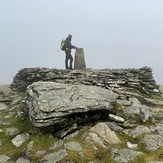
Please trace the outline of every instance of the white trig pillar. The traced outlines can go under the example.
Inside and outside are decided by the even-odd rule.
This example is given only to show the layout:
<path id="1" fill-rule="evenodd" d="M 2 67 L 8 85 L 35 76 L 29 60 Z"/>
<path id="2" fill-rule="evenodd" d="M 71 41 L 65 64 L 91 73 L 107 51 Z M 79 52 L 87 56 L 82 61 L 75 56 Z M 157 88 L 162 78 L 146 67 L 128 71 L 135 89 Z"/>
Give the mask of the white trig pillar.
<path id="1" fill-rule="evenodd" d="M 74 63 L 74 69 L 85 69 L 86 67 L 85 59 L 84 55 L 84 51 L 83 48 L 76 48 L 75 56 Z"/>

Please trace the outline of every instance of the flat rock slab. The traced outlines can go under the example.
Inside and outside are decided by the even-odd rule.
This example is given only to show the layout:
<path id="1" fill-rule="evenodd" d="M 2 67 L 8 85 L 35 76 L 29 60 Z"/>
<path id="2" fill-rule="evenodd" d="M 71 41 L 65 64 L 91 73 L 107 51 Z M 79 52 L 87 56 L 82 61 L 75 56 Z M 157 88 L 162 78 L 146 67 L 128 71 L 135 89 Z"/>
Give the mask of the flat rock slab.
<path id="1" fill-rule="evenodd" d="M 126 163 L 131 161 L 137 157 L 138 156 L 144 154 L 142 153 L 134 150 L 128 149 L 119 149 L 113 148 L 111 151 L 112 159 L 117 161 L 121 163 Z"/>
<path id="2" fill-rule="evenodd" d="M 33 125 L 39 127 L 43 127 L 50 126 L 56 124 L 61 124 L 70 123 L 70 115 L 76 115 L 72 118 L 75 119 L 79 119 L 75 116 L 78 115 L 83 116 L 83 113 L 90 113 L 98 111 L 100 112 L 108 111 L 112 109 L 113 108 L 113 104 L 116 100 L 117 96 L 118 95 L 109 90 L 102 88 L 93 86 L 79 85 L 75 85 L 65 84 L 53 82 L 37 82 L 27 87 L 27 100 L 26 102 L 28 106 L 29 110 L 29 116 L 31 121 Z M 90 116 L 89 115 L 88 119 L 92 117 Z M 80 117 L 79 120 L 80 122 Z"/>

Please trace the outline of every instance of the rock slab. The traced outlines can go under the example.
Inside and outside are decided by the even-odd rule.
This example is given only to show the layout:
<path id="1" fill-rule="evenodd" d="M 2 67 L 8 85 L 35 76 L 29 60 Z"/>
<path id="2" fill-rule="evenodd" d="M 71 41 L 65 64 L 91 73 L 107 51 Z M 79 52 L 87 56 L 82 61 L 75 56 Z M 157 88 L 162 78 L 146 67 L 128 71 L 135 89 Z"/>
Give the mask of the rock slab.
<path id="1" fill-rule="evenodd" d="M 37 82 L 27 87 L 27 100 L 26 102 L 28 106 L 30 119 L 33 125 L 39 127 L 44 127 L 53 125 L 58 124 L 66 124 L 71 123 L 71 119 L 76 120 L 76 122 L 80 121 L 80 116 L 84 116 L 83 112 L 84 113 L 91 113 L 98 112 L 97 116 L 99 116 L 100 112 L 104 112 L 113 109 L 113 105 L 116 100 L 117 95 L 110 90 L 98 87 L 82 85 L 75 85 L 65 84 L 53 82 Z M 85 119 L 87 119 L 90 121 L 91 116 L 86 115 Z"/>

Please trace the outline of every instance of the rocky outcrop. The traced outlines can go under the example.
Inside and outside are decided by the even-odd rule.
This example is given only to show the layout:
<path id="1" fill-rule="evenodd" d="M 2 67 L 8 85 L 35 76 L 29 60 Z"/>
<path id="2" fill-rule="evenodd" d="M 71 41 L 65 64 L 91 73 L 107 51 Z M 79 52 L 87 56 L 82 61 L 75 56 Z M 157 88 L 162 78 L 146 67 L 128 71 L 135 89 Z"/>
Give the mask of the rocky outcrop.
<path id="1" fill-rule="evenodd" d="M 37 82 L 27 87 L 27 98 L 26 102 L 28 106 L 29 110 L 29 116 L 31 121 L 34 126 L 40 127 L 44 127 L 54 125 L 59 125 L 63 127 L 76 123 L 78 124 L 83 123 L 87 123 L 101 118 L 102 114 L 106 114 L 109 110 L 113 109 L 113 105 L 116 100 L 117 96 L 113 91 L 105 89 L 99 87 L 80 85 L 65 84 L 53 82 Z"/>
<path id="2" fill-rule="evenodd" d="M 149 82 L 139 79 L 140 87 L 133 87 L 123 83 L 113 83 L 116 84 L 104 82 L 108 74 L 108 80 L 112 80 L 108 73 L 114 70 L 80 70 L 80 72 L 75 70 L 71 71 L 67 70 L 56 70 L 56 75 L 53 73 L 46 74 L 50 71 L 55 69 L 35 69 L 23 69 L 17 74 L 12 84 L 14 90 L 18 90 L 18 92 L 13 92 L 7 95 L 0 95 L 0 163 L 10 162 L 23 163 L 37 162 L 41 163 L 46 162 L 83 162 L 90 163 L 101 162 L 105 163 L 112 162 L 122 163 L 129 162 L 156 163 L 161 163 L 162 161 L 163 137 L 162 139 L 163 131 L 163 99 L 159 96 L 152 96 L 153 94 L 160 95 L 155 89 L 154 83 L 152 90 L 147 87 L 143 88 L 144 85 L 142 81 L 149 84 Z M 57 123 L 60 128 L 58 131 L 48 132 L 41 127 L 48 128 L 48 125 L 55 126 Z M 37 71 L 41 71 L 45 70 L 44 75 L 50 78 L 39 78 Z M 142 92 L 141 94 L 130 92 L 131 88 Z M 140 73 L 148 69 L 144 68 L 142 69 L 136 69 L 135 71 Z M 121 73 L 114 73 L 112 77 L 116 74 L 119 79 L 122 79 Z M 150 76 L 146 71 L 146 78 Z M 114 82 L 119 80 L 115 77 Z M 149 98 L 150 97 L 157 97 L 157 99 Z M 58 73 L 61 72 L 60 79 Z M 147 90 L 144 95 L 143 90 Z M 27 90 L 22 93 L 21 90 Z M 129 78 L 124 80 L 129 81 Z M 152 93 L 146 96 L 151 91 Z"/>
<path id="3" fill-rule="evenodd" d="M 98 70 L 94 69 L 74 70 L 53 69 L 45 68 L 41 68 L 37 67 L 39 68 L 25 68 L 19 71 L 15 76 L 11 85 L 12 90 L 21 91 L 25 91 L 28 85 L 30 85 L 35 82 L 40 81 L 50 81 L 62 83 L 70 83 L 75 84 L 92 85 L 97 86 L 109 89 L 119 88 L 120 89 L 135 89 L 143 93 L 148 94 L 152 93 L 156 94 L 160 94 L 159 86 L 156 83 L 153 77 L 152 70 L 152 69 L 148 67 L 144 67 L 139 69 L 104 69 Z"/>

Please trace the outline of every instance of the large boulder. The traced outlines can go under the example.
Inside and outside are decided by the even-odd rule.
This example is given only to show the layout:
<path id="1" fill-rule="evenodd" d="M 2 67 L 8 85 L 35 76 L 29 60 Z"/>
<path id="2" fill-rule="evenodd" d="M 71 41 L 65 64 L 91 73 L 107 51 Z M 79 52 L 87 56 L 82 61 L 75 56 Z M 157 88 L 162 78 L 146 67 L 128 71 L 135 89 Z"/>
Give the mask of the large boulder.
<path id="1" fill-rule="evenodd" d="M 84 123 L 92 121 L 90 120 L 101 118 L 99 117 L 103 115 L 107 115 L 106 112 L 110 111 L 113 107 L 114 102 L 116 101 L 117 95 L 110 90 L 98 87 L 93 86 L 79 85 L 75 85 L 65 84 L 53 82 L 36 82 L 27 87 L 27 98 L 26 103 L 28 107 L 29 116 L 32 124 L 38 127 L 44 127 L 48 126 L 57 125 L 64 127 L 74 123 Z"/>

